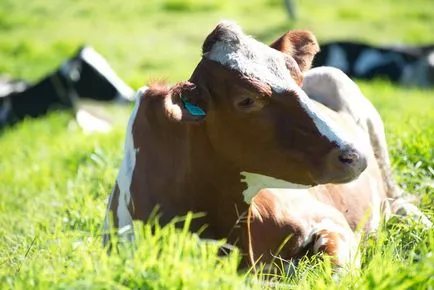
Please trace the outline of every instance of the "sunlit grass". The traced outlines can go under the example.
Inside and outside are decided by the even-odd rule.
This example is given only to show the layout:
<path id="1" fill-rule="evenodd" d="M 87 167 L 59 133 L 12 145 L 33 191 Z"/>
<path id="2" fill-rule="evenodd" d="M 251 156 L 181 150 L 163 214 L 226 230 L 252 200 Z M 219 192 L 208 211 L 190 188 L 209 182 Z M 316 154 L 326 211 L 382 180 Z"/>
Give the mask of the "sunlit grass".
<path id="1" fill-rule="evenodd" d="M 237 252 L 223 259 L 216 255 L 219 244 L 200 241 L 197 236 L 170 226 L 157 230 L 155 235 L 150 235 L 150 225 L 136 227 L 138 239 L 134 253 L 126 249 L 107 257 L 101 239 L 103 218 L 107 199 L 121 161 L 125 122 L 130 109 L 122 108 L 111 111 L 121 122 L 107 135 L 84 135 L 68 113 L 54 112 L 44 119 L 26 121 L 0 134 L 0 289 L 109 289 L 225 289 L 262 288 L 272 285 L 236 269 L 240 257 Z M 287 20 L 281 1 L 273 0 L 237 1 L 156 1 L 122 1 L 108 0 L 103 3 L 88 1 L 38 1 L 4 0 L 0 2 L 0 72 L 36 80 L 59 64 L 83 42 L 91 43 L 105 55 L 122 77 L 137 88 L 150 79 L 166 78 L 172 82 L 187 79 L 200 57 L 201 41 L 220 18 L 235 18 L 251 33 L 268 43 L 291 27 L 311 28 L 321 40 L 347 36 L 376 43 L 391 41 L 433 42 L 434 36 L 428 32 L 433 7 L 429 1 L 376 1 L 298 1 L 300 20 L 296 24 Z M 434 234 L 411 221 L 393 219 L 376 235 L 369 237 L 362 247 L 362 268 L 333 275 L 329 264 L 318 259 L 302 261 L 292 276 L 278 277 L 276 287 L 306 289 L 434 289 Z M 423 212 L 434 219 L 434 113 L 434 90 L 423 91 L 400 88 L 381 82 L 360 84 L 365 95 L 373 101 L 383 117 L 396 178 L 405 190 L 421 198 Z"/>

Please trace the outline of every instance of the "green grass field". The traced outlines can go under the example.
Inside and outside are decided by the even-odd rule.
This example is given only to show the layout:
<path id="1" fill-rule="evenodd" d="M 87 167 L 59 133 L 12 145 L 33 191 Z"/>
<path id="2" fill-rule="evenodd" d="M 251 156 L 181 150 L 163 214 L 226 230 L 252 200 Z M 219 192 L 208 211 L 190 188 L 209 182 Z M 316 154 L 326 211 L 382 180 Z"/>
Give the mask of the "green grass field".
<path id="1" fill-rule="evenodd" d="M 238 253 L 225 258 L 216 257 L 218 245 L 201 241 L 187 231 L 168 226 L 150 236 L 148 224 L 139 234 L 139 243 L 134 254 L 126 250 L 117 255 L 107 256 L 101 242 L 102 223 L 107 199 L 121 161 L 125 123 L 117 125 L 113 132 L 105 135 L 84 135 L 68 113 L 54 112 L 45 118 L 26 121 L 0 134 L 0 289 L 261 289 L 260 277 L 237 271 Z M 358 1 L 354 0 L 298 1 L 299 22 L 290 22 L 284 13 L 282 1 L 272 0 L 233 1 L 201 0 L 95 1 L 37 0 L 0 0 L 0 73 L 35 80 L 56 67 L 82 43 L 89 43 L 102 53 L 125 80 L 136 88 L 151 80 L 160 79 L 178 81 L 187 79 L 200 58 L 201 43 L 206 35 L 221 18 L 236 19 L 249 33 L 268 43 L 290 28 L 309 28 L 322 40 L 345 38 L 364 40 L 373 43 L 434 43 L 433 29 L 434 7 L 430 0 Z M 303 261 L 293 276 L 282 276 L 279 288 L 314 289 L 434 289 L 434 233 L 411 221 L 394 219 L 385 224 L 377 236 L 369 238 L 362 250 L 363 263 L 361 269 L 352 269 L 337 278 L 331 275 L 330 264 L 318 260 Z M 376 105 L 384 120 L 396 178 L 404 189 L 420 197 L 422 210 L 434 220 L 434 90 L 423 91 L 401 88 L 380 81 L 372 83 L 360 83 L 363 92 Z M 115 109 L 115 114 L 126 123 L 129 109 Z"/>

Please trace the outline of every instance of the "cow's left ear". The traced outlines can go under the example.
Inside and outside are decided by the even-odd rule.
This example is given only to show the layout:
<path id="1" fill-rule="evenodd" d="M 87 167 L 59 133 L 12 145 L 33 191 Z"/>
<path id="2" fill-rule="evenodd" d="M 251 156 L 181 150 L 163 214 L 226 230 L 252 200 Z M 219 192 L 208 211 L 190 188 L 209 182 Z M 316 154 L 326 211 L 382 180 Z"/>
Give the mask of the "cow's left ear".
<path id="1" fill-rule="evenodd" d="M 186 81 L 187 82 L 182 82 L 175 85 L 169 90 L 169 96 L 165 100 L 164 106 L 166 115 L 172 120 L 176 121 L 197 122 L 201 121 L 206 117 L 206 113 L 205 102 L 200 88 L 194 84 L 190 82 Z"/>
<path id="2" fill-rule="evenodd" d="M 287 54 L 293 57 L 302 72 L 304 72 L 310 69 L 313 59 L 316 53 L 318 53 L 320 49 L 317 41 L 315 36 L 311 32 L 304 30 L 294 30 L 288 32 L 281 37 L 269 46 L 275 49 Z"/>

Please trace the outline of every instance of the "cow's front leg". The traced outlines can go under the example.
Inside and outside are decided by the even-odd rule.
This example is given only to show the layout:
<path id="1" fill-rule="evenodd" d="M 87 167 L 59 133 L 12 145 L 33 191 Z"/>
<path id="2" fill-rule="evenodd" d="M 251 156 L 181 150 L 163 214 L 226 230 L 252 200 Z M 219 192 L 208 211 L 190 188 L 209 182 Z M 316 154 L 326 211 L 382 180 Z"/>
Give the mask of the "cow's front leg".
<path id="1" fill-rule="evenodd" d="M 250 207 L 247 226 L 249 253 L 250 262 L 254 265 L 258 263 L 272 264 L 277 260 L 295 262 L 305 254 L 312 255 L 319 253 L 323 253 L 331 257 L 333 264 L 339 267 L 353 265 L 358 267 L 360 263 L 357 254 L 359 239 L 351 229 L 343 214 L 334 207 L 321 202 L 313 198 L 308 191 L 298 190 L 291 190 L 263 189 L 253 199 Z"/>
<path id="2" fill-rule="evenodd" d="M 321 226 L 314 230 L 308 238 L 311 242 L 311 250 L 313 254 L 318 254 L 323 253 L 330 257 L 334 266 L 343 267 L 350 265 L 360 266 L 360 258 L 357 254 L 359 240 L 349 227 L 345 227 L 331 223 L 329 225 Z"/>

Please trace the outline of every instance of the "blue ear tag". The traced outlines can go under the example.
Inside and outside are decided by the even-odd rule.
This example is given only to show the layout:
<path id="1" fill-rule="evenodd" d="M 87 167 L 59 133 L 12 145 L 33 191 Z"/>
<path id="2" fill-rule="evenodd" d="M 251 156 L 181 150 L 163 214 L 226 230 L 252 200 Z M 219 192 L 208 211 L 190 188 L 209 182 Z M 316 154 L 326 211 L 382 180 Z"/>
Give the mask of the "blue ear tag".
<path id="1" fill-rule="evenodd" d="M 182 96 L 180 96 L 180 98 L 182 101 L 184 106 L 189 112 L 191 114 L 194 116 L 205 116 L 206 114 L 201 108 L 187 101 L 186 102 Z"/>

